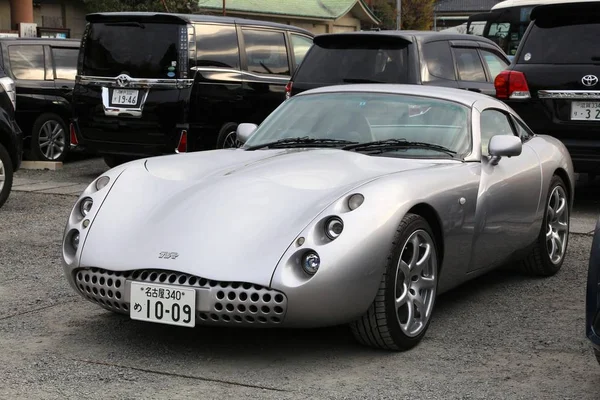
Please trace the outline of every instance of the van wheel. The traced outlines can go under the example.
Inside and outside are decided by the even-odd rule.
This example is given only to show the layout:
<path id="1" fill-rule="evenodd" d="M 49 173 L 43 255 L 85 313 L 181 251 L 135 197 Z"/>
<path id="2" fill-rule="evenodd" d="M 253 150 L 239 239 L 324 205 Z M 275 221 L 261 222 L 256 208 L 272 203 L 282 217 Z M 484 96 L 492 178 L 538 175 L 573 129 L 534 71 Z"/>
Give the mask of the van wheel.
<path id="1" fill-rule="evenodd" d="M 238 124 L 236 123 L 226 123 L 221 129 L 218 136 L 217 143 L 217 149 L 229 148 L 233 148 L 240 147 L 236 137 L 236 132 Z"/>
<path id="2" fill-rule="evenodd" d="M 29 158 L 34 161 L 63 161 L 67 155 L 70 145 L 67 127 L 63 119 L 55 113 L 46 113 L 39 116 L 35 121 L 33 125 L 29 153 Z"/>
<path id="3" fill-rule="evenodd" d="M 12 161 L 9 155 L 7 150 L 0 143 L 0 209 L 7 200 L 9 196 L 12 187 L 13 179 L 13 168 Z"/>

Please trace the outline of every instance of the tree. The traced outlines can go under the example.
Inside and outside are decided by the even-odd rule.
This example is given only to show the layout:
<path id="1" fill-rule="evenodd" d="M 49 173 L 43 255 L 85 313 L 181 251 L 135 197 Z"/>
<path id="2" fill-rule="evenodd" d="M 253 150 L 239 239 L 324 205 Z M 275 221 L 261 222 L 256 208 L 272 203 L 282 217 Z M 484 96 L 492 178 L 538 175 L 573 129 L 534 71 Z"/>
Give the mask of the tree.
<path id="1" fill-rule="evenodd" d="M 433 25 L 435 0 L 402 0 L 401 9 L 401 21 L 402 29 L 411 30 L 431 30 Z"/>
<path id="2" fill-rule="evenodd" d="M 186 13 L 193 13 L 198 11 L 197 1 L 179 0 L 82 0 L 88 12 L 140 11 L 163 12 Z"/>
<path id="3" fill-rule="evenodd" d="M 389 0 L 374 0 L 372 3 L 372 10 L 376 17 L 381 21 L 380 28 L 382 29 L 391 30 L 396 29 L 396 11 L 391 4 Z"/>

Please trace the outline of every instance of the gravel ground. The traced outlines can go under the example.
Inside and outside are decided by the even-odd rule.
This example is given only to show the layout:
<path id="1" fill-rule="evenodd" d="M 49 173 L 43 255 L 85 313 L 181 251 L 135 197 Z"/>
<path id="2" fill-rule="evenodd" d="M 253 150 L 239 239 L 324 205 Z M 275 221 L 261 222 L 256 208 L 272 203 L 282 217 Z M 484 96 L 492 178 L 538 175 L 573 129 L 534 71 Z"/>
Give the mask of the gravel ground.
<path id="1" fill-rule="evenodd" d="M 14 192 L 0 213 L 0 331 L 0 398 L 23 399 L 62 399 L 197 398 L 208 399 L 236 398 L 293 399 L 309 398 L 336 399 L 349 398 L 410 399 L 596 399 L 600 397 L 600 370 L 585 336 L 584 325 L 585 286 L 591 236 L 572 233 L 566 263 L 556 276 L 545 279 L 528 278 L 509 271 L 495 272 L 468 283 L 440 297 L 429 331 L 419 347 L 404 353 L 388 353 L 358 346 L 346 327 L 310 330 L 268 330 L 209 328 L 191 329 L 141 323 L 110 313 L 82 299 L 71 290 L 63 276 L 60 260 L 60 241 L 65 222 L 76 197 Z M 100 160 L 77 160 L 56 173 L 65 179 L 89 181 L 106 169 Z M 581 190 L 576 204 L 581 215 L 597 215 L 599 187 L 589 185 Z M 19 177 L 43 176 L 43 171 L 19 171 Z"/>

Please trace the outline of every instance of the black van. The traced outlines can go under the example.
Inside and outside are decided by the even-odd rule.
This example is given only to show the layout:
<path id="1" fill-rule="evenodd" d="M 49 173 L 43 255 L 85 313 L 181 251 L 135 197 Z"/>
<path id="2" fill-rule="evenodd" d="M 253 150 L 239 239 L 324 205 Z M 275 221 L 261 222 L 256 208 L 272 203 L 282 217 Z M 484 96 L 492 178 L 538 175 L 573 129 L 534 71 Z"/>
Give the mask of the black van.
<path id="1" fill-rule="evenodd" d="M 288 25 L 226 17 L 161 13 L 97 13 L 86 16 L 88 23 L 82 39 L 78 65 L 78 74 L 73 97 L 74 123 L 78 145 L 103 155 L 108 165 L 113 166 L 134 158 L 179 152 L 186 152 L 235 146 L 235 132 L 238 122 L 253 122 L 258 124 L 285 99 L 285 86 L 312 44 L 313 35 L 308 31 Z"/>
<path id="2" fill-rule="evenodd" d="M 75 80 L 80 41 L 73 39 L 33 38 L 0 38 L 0 65 L 9 77 L 14 80 L 16 87 L 16 120 L 23 132 L 27 159 L 43 161 L 63 161 L 69 150 L 69 124 L 72 113 L 70 102 Z"/>

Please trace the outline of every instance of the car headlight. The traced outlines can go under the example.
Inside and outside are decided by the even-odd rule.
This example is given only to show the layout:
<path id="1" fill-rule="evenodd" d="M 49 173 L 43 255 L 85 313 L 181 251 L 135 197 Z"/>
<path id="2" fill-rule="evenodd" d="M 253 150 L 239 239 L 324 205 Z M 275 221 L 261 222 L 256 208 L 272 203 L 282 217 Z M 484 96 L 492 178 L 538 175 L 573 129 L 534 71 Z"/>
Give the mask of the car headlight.
<path id="1" fill-rule="evenodd" d="M 80 205 L 80 209 L 81 215 L 86 216 L 91 210 L 93 205 L 93 201 L 92 198 L 86 197 L 81 201 Z"/>
<path id="2" fill-rule="evenodd" d="M 102 176 L 97 180 L 95 185 L 96 189 L 96 190 L 100 190 L 107 186 L 110 181 L 110 178 L 107 176 Z"/>
<path id="3" fill-rule="evenodd" d="M 305 254 L 302 259 L 302 267 L 305 272 L 310 275 L 315 275 L 318 270 L 320 266 L 320 257 L 314 252 L 310 251 Z"/>
<path id="4" fill-rule="evenodd" d="M 325 233 L 328 238 L 332 240 L 336 239 L 342 232 L 344 227 L 343 223 L 341 219 L 337 217 L 331 217 L 326 221 L 325 226 Z"/>
<path id="5" fill-rule="evenodd" d="M 350 210 L 354 210 L 361 206 L 363 204 L 364 200 L 364 196 L 361 194 L 354 194 L 348 198 L 348 206 Z"/>

